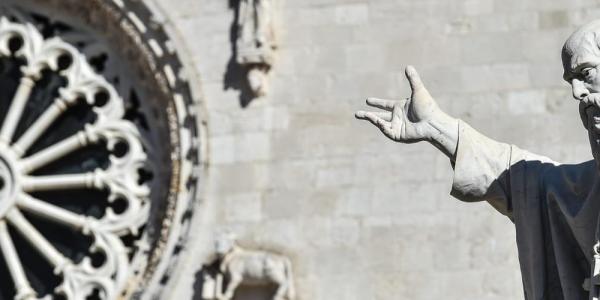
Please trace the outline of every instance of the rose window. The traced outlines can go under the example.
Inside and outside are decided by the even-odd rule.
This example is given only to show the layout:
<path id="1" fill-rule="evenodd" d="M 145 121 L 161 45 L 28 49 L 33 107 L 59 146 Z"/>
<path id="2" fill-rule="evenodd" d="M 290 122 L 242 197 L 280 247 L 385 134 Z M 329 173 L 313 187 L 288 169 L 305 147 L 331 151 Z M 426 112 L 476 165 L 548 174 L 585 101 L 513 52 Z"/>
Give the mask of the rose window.
<path id="1" fill-rule="evenodd" d="M 0 18 L 0 56 L 23 60 L 18 86 L 1 125 L 0 138 L 0 248 L 15 287 L 17 299 L 36 298 L 36 294 L 29 281 L 8 228 L 12 227 L 19 234 L 52 266 L 54 273 L 62 277 L 62 283 L 56 288 L 56 292 L 74 299 L 84 298 L 94 292 L 101 294 L 103 298 L 115 298 L 114 294 L 122 289 L 127 272 L 128 260 L 126 248 L 118 237 L 136 233 L 148 214 L 148 187 L 140 182 L 139 170 L 143 168 L 147 159 L 138 131 L 130 121 L 123 119 L 124 109 L 123 102 L 112 86 L 102 77 L 95 73 L 84 57 L 74 48 L 58 38 L 46 39 L 31 25 L 12 23 L 6 18 Z M 66 258 L 23 214 L 28 214 L 69 228 L 92 239 L 89 257 L 85 257 L 79 262 Z M 36 197 L 35 192 L 80 190 L 93 189 L 106 191 L 108 205 L 100 218 L 76 213 Z M 36 175 L 37 171 L 83 148 L 103 144 L 110 153 L 106 168 L 98 167 L 88 172 L 68 174 Z M 95 113 L 95 120 L 84 125 L 83 129 L 66 138 L 31 153 L 30 149 L 65 111 L 82 101 Z M 66 81 L 66 85 L 59 89 L 57 97 L 45 108 L 34 122 L 25 128 L 20 136 L 15 137 L 15 133 L 34 88 L 41 78 L 44 71 L 59 73 Z"/>
<path id="2" fill-rule="evenodd" d="M 165 276 L 174 260 L 169 258 L 181 242 L 186 220 L 186 206 L 194 194 L 193 166 L 196 162 L 192 145 L 195 133 L 182 99 L 186 97 L 184 84 L 171 85 L 174 74 L 168 72 L 172 62 L 150 63 L 129 60 L 149 56 L 134 47 L 125 52 L 112 39 L 123 39 L 132 35 L 124 29 L 111 37 L 94 32 L 94 21 L 89 16 L 47 17 L 42 13 L 61 8 L 33 0 L 31 5 L 0 5 L 0 274 L 0 299 L 108 299 L 127 298 L 154 290 L 150 285 L 167 281 Z M 106 19 L 98 22 L 124 24 L 114 12 L 115 4 L 99 1 L 104 4 L 93 13 L 101 14 L 106 8 Z M 62 1 L 75 12 L 88 13 L 76 7 L 87 1 Z M 140 46 L 161 47 L 155 40 Z"/>

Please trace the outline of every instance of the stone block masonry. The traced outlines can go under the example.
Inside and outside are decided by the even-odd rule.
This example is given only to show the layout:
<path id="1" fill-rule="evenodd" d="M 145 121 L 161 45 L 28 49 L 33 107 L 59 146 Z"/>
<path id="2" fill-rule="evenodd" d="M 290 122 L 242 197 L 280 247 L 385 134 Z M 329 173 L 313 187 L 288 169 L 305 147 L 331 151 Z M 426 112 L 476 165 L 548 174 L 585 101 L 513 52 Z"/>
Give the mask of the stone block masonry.
<path id="1" fill-rule="evenodd" d="M 212 216 L 209 233 L 229 228 L 237 233 L 241 242 L 284 252 L 294 261 L 297 297 L 304 300 L 463 299 L 523 299 L 513 224 L 484 203 L 464 204 L 448 195 L 453 174 L 446 158 L 428 145 L 398 145 L 385 140 L 376 129 L 354 120 L 353 113 L 368 96 L 404 98 L 410 91 L 403 75 L 404 66 L 412 63 L 422 74 L 423 80 L 444 110 L 466 121 L 489 136 L 565 162 L 577 162 L 590 159 L 585 132 L 581 129 L 576 105 L 561 77 L 560 46 L 576 26 L 592 19 L 600 7 L 597 1 L 447 0 L 279 0 L 279 54 L 271 73 L 271 89 L 268 95 L 241 107 L 239 90 L 225 87 L 224 80 L 232 54 L 229 34 L 235 14 L 224 0 L 155 0 L 188 47 L 203 90 L 208 117 L 209 175 L 205 178 L 206 202 L 198 215 Z M 193 278 L 208 257 L 197 254 L 211 252 L 210 237 L 189 241 L 184 258 L 169 287 L 172 299 L 191 299 L 196 292 Z M 571 147 L 556 147 L 565 140 Z M 519 105 L 526 101 L 526 114 Z M 517 132 L 515 123 L 526 129 Z"/>

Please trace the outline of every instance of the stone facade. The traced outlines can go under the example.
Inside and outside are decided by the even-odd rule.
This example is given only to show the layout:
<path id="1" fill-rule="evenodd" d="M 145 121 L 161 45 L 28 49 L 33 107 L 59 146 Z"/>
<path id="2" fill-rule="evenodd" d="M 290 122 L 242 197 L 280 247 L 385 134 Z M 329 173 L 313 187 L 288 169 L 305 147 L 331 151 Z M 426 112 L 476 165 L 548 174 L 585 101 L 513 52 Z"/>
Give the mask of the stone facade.
<path id="1" fill-rule="evenodd" d="M 353 115 L 367 96 L 398 98 L 408 96 L 409 90 L 402 71 L 407 64 L 415 65 L 433 96 L 447 112 L 467 122 L 489 136 L 567 163 L 591 159 L 589 148 L 568 84 L 561 80 L 560 46 L 575 27 L 597 17 L 600 6 L 593 0 L 429 0 L 425 1 L 361 0 L 281 0 L 275 3 L 279 11 L 278 56 L 270 73 L 270 90 L 266 97 L 250 100 L 239 87 L 246 78 L 237 73 L 232 48 L 233 4 L 222 0 L 148 0 L 183 52 L 203 100 L 197 109 L 206 119 L 206 173 L 190 236 L 168 283 L 166 299 L 200 299 L 199 269 L 211 260 L 215 233 L 226 229 L 237 233 L 242 245 L 285 253 L 293 261 L 298 299 L 322 300 L 341 299 L 523 299 L 512 223 L 484 203 L 466 204 L 449 197 L 452 174 L 447 158 L 428 145 L 402 145 L 391 143 L 368 125 L 354 120 Z"/>

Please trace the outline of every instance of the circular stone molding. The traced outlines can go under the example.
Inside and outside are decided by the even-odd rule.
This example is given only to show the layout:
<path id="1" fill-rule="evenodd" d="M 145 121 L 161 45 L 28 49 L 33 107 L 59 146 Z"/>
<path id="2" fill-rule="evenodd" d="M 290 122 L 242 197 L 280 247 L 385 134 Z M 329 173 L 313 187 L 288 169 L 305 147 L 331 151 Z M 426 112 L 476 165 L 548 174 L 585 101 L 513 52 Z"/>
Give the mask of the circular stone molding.
<path id="1" fill-rule="evenodd" d="M 115 299 L 147 296 L 144 291 L 154 291 L 168 280 L 168 273 L 185 241 L 200 174 L 199 133 L 193 98 L 179 59 L 167 35 L 148 9 L 140 1 L 66 0 L 20 0 L 0 5 L 0 155 L 0 271 L 8 275 L 0 278 L 0 299 Z"/>

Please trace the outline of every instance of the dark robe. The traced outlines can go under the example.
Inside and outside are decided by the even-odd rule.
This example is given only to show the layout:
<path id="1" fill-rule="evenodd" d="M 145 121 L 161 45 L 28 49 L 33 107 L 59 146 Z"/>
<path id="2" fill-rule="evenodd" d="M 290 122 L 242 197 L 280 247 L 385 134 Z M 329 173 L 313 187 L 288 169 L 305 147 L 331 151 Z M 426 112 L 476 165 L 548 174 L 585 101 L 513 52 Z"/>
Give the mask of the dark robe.
<path id="1" fill-rule="evenodd" d="M 508 217 L 515 225 L 519 259 L 526 300 L 551 299 L 589 299 L 589 280 L 594 262 L 593 246 L 598 240 L 598 213 L 600 209 L 600 185 L 595 160 L 573 165 L 558 164 L 547 158 L 522 150 L 515 146 L 494 141 L 480 134 L 463 122 L 460 122 L 459 139 L 452 192 L 453 196 L 464 201 L 487 201 L 499 211 Z"/>

